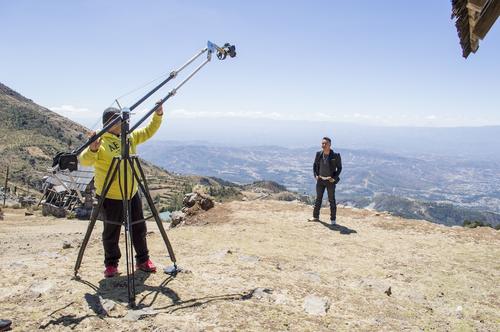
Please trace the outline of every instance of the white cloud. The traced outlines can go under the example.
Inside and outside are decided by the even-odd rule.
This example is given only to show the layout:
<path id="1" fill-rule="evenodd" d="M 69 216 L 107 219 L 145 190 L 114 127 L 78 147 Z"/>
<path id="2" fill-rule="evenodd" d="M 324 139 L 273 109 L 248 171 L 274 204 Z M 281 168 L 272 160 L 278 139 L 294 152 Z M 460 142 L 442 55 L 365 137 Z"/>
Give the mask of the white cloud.
<path id="1" fill-rule="evenodd" d="M 61 115 L 85 126 L 92 129 L 96 129 L 99 124 L 100 124 L 101 114 L 100 112 L 96 112 L 84 107 L 79 107 L 72 105 L 65 105 L 49 107 L 49 109 Z"/>
<path id="2" fill-rule="evenodd" d="M 500 124 L 500 119 L 492 119 L 472 117 L 458 114 L 438 116 L 434 114 L 423 115 L 407 113 L 401 113 L 394 115 L 369 114 L 358 112 L 338 114 L 321 112 L 286 113 L 278 112 L 246 111 L 191 111 L 183 109 L 179 109 L 166 112 L 168 117 L 174 119 L 200 119 L 204 118 L 219 119 L 225 118 L 232 119 L 256 119 L 290 121 L 325 122 L 347 122 L 372 125 L 395 126 L 432 126 L 436 127 L 441 126 L 447 127 L 456 126 L 478 126 Z"/>
<path id="3" fill-rule="evenodd" d="M 75 114 L 88 113 L 92 113 L 88 108 L 78 107 L 71 105 L 60 105 L 62 106 L 57 106 L 49 107 L 49 109 L 60 114 Z"/>

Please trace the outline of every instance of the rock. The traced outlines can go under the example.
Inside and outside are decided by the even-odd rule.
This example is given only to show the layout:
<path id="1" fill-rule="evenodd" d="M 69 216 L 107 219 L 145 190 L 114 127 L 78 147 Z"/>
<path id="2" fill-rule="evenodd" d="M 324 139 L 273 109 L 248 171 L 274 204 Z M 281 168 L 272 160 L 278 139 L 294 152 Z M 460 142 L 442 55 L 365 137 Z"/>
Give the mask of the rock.
<path id="1" fill-rule="evenodd" d="M 124 319 L 128 321 L 136 321 L 146 316 L 152 315 L 156 315 L 158 313 L 153 309 L 148 307 L 140 310 L 129 310 L 125 316 Z"/>
<path id="2" fill-rule="evenodd" d="M 189 208 L 195 205 L 196 203 L 196 193 L 190 193 L 185 195 L 183 201 L 183 205 L 188 208 Z"/>
<path id="3" fill-rule="evenodd" d="M 203 210 L 206 211 L 214 207 L 214 202 L 212 198 L 206 195 L 196 192 L 194 193 L 190 193 L 185 195 L 183 200 L 183 204 L 186 209 L 185 209 L 187 212 L 187 209 L 192 209 L 198 206 Z"/>
<path id="4" fill-rule="evenodd" d="M 201 199 L 200 205 L 202 209 L 206 211 L 214 207 L 214 203 L 212 199 L 208 197 L 205 197 Z"/>
<path id="5" fill-rule="evenodd" d="M 104 299 L 100 296 L 99 295 L 99 300 L 102 307 L 106 313 L 107 314 L 116 308 L 116 303 L 113 301 L 109 299 Z"/>
<path id="6" fill-rule="evenodd" d="M 54 284 L 50 282 L 45 280 L 43 281 L 37 282 L 31 285 L 29 289 L 30 293 L 36 298 L 46 293 L 53 288 Z"/>
<path id="7" fill-rule="evenodd" d="M 321 316 L 325 315 L 328 310 L 329 310 L 330 304 L 328 298 L 324 297 L 319 297 L 315 295 L 309 295 L 304 299 L 303 308 L 306 313 L 313 315 L 321 315 Z"/>
<path id="8" fill-rule="evenodd" d="M 252 298 L 255 298 L 260 300 L 265 299 L 270 299 L 273 290 L 268 288 L 259 287 L 259 288 L 254 289 L 252 294 Z"/>
<path id="9" fill-rule="evenodd" d="M 34 214 L 33 213 L 29 211 L 25 211 L 25 216 L 33 216 Z"/>
<path id="10" fill-rule="evenodd" d="M 58 218 L 64 218 L 67 216 L 67 212 L 64 208 L 55 206 L 47 203 L 44 203 L 42 206 L 42 215 L 45 216 L 52 215 Z"/>
<path id="11" fill-rule="evenodd" d="M 219 260 L 223 259 L 227 254 L 232 254 L 232 251 L 228 249 L 225 249 L 218 251 L 212 255 L 213 258 Z"/>
<path id="12" fill-rule="evenodd" d="M 284 305 L 289 303 L 289 301 L 288 297 L 284 294 L 276 294 L 274 297 L 274 303 L 280 305 Z"/>
<path id="13" fill-rule="evenodd" d="M 384 293 L 388 296 L 391 296 L 392 293 L 391 288 L 390 286 Z"/>
<path id="14" fill-rule="evenodd" d="M 26 269 L 29 267 L 24 263 L 19 261 L 15 261 L 9 264 L 9 268 L 16 269 L 16 268 L 21 269 Z"/>
<path id="15" fill-rule="evenodd" d="M 260 260 L 259 257 L 248 255 L 240 255 L 239 258 L 241 261 L 253 264 L 257 263 Z"/>
<path id="16" fill-rule="evenodd" d="M 304 274 L 310 281 L 318 283 L 321 282 L 321 278 L 319 274 L 317 272 L 309 271 L 308 271 L 304 273 Z"/>
<path id="17" fill-rule="evenodd" d="M 185 213 L 181 211 L 173 211 L 171 215 L 171 227 L 175 227 L 180 224 L 185 220 Z"/>
<path id="18" fill-rule="evenodd" d="M 456 307 L 456 316 L 458 319 L 462 319 L 464 317 L 463 312 L 463 310 L 462 305 L 461 307 L 460 305 Z"/>
<path id="19" fill-rule="evenodd" d="M 71 243 L 68 241 L 64 241 L 62 247 L 64 249 L 68 249 L 73 247 L 72 243 Z"/>

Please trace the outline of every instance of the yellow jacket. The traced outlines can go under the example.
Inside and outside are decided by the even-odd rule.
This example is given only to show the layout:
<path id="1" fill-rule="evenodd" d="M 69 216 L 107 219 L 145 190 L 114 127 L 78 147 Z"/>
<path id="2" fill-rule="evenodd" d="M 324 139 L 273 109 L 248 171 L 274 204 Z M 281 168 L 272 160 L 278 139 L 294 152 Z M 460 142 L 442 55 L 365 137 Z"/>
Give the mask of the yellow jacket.
<path id="1" fill-rule="evenodd" d="M 96 192 L 99 196 L 103 190 L 104 182 L 109 168 L 114 157 L 121 155 L 121 138 L 111 133 L 107 132 L 101 136 L 101 143 L 97 152 L 92 152 L 88 146 L 79 156 L 80 163 L 85 166 L 94 166 L 95 170 L 94 183 L 96 188 Z M 143 128 L 134 130 L 130 136 L 130 154 L 136 154 L 136 149 L 137 145 L 143 143 L 153 136 L 160 126 L 162 121 L 162 116 L 155 113 L 147 126 Z M 118 172 L 115 176 L 107 194 L 106 198 L 122 200 L 122 190 L 124 196 L 124 166 L 122 162 L 120 169 L 120 178 L 118 178 Z M 133 178 L 133 174 L 129 164 L 127 168 L 128 188 L 129 199 L 133 197 L 138 190 L 137 181 Z M 137 168 L 135 172 L 139 175 Z"/>

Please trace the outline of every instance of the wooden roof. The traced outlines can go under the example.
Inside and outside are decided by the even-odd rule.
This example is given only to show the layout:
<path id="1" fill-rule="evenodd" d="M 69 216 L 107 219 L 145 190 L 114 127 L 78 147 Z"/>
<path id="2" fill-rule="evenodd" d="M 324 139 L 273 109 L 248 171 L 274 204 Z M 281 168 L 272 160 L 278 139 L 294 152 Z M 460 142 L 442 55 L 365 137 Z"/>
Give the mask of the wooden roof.
<path id="1" fill-rule="evenodd" d="M 456 19 L 455 23 L 463 53 L 463 57 L 467 58 L 471 52 L 475 53 L 479 47 L 479 40 L 483 39 L 491 28 L 500 14 L 500 0 L 452 0 L 452 18 Z"/>

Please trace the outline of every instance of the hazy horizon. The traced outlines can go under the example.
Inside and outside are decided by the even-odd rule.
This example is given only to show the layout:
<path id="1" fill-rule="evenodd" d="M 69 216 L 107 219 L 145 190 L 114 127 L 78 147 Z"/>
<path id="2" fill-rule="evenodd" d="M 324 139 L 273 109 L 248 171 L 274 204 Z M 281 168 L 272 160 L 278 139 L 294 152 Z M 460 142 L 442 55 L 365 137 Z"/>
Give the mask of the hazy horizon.
<path id="1" fill-rule="evenodd" d="M 500 125 L 499 104 L 500 68 L 497 64 L 500 51 L 500 24 L 492 27 L 477 53 L 463 60 L 449 1 L 426 1 L 419 6 L 412 6 L 405 2 L 354 2 L 317 0 L 312 2 L 266 1 L 239 2 L 165 1 L 134 2 L 125 0 L 68 2 L 59 0 L 44 2 L 27 0 L 19 2 L 0 1 L 0 27 L 7 32 L 0 47 L 2 82 L 36 102 L 90 127 L 99 122 L 101 112 L 117 98 L 122 105 L 130 105 L 153 86 L 148 86 L 124 97 L 120 96 L 178 67 L 207 44 L 207 39 L 220 44 L 230 42 L 236 44 L 237 58 L 221 61 L 214 59 L 164 106 L 170 118 L 189 132 L 190 122 L 221 121 L 233 126 L 252 120 L 344 122 L 372 125 L 441 127 Z M 146 110 L 174 87 L 174 82 L 140 106 Z M 180 74 L 177 84 L 194 67 Z"/>

